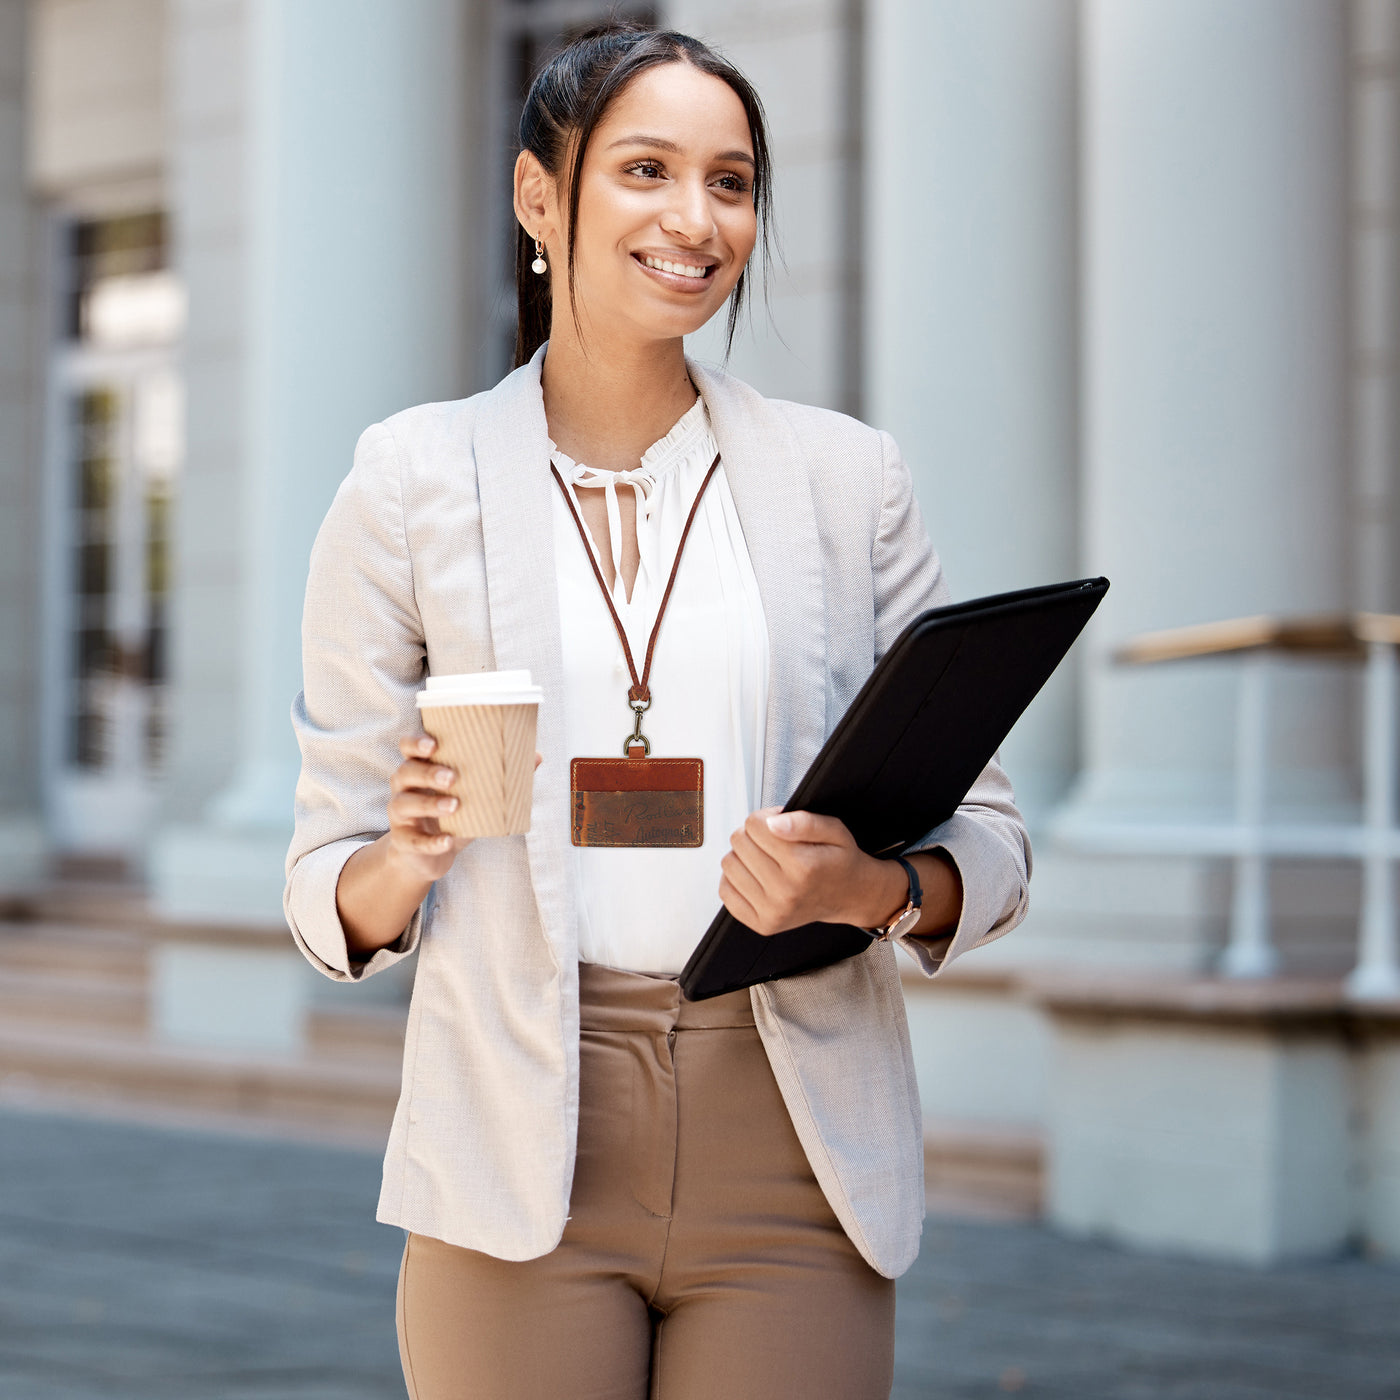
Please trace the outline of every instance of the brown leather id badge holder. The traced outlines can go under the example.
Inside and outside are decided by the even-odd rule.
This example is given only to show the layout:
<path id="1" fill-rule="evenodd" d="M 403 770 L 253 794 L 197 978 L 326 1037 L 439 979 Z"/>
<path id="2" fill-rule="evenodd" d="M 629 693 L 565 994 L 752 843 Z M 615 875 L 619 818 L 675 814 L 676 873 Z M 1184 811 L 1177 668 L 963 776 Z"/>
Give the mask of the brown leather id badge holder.
<path id="1" fill-rule="evenodd" d="M 652 703 L 649 680 L 656 641 L 686 541 L 703 495 L 720 462 L 717 454 L 692 504 L 649 640 L 643 671 L 639 677 L 628 641 L 571 496 L 557 470 L 551 467 L 575 523 L 618 634 L 632 680 L 626 701 L 633 715 L 633 732 L 622 742 L 623 757 L 576 757 L 571 760 L 571 839 L 574 846 L 678 848 L 702 846 L 704 837 L 704 800 L 703 761 L 699 758 L 651 758 L 650 742 L 642 732 L 642 716 Z"/>
<path id="2" fill-rule="evenodd" d="M 703 844 L 703 761 L 698 758 L 573 758 L 570 769 L 572 796 L 572 843 L 577 846 L 652 847 L 697 847 Z"/>

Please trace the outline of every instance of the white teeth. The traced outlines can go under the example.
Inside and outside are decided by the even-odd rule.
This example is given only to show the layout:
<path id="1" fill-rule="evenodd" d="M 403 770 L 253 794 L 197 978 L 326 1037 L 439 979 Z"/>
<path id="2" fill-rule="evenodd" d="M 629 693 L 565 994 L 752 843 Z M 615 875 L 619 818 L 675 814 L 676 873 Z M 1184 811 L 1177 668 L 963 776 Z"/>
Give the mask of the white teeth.
<path id="1" fill-rule="evenodd" d="M 647 255 L 643 257 L 644 265 L 652 268 L 692 278 L 703 278 L 706 274 L 706 269 L 702 266 L 698 267 L 676 263 Z"/>

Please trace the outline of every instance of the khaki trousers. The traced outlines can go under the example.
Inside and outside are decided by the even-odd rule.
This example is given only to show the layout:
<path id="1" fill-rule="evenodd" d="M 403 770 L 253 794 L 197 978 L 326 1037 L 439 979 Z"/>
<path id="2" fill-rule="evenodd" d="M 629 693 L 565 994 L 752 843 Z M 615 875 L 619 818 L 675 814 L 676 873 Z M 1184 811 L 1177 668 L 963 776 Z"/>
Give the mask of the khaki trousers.
<path id="1" fill-rule="evenodd" d="M 399 1279 L 397 1316 L 402 1365 L 411 1400 L 887 1400 L 892 1383 L 895 1286 L 864 1263 L 817 1186 L 772 1074 L 744 991 L 697 1003 L 683 1001 L 676 981 L 583 964 L 581 974 L 580 1123 L 569 1219 L 560 1244 L 547 1256 L 515 1263 L 411 1233 L 407 1239 Z"/>

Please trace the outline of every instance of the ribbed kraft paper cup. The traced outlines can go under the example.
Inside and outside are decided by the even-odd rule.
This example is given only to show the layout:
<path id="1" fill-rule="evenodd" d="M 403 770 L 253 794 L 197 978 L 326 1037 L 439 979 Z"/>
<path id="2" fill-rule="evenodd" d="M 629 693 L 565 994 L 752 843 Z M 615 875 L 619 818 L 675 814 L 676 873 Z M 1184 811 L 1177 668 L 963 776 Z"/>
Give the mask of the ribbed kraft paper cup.
<path id="1" fill-rule="evenodd" d="M 437 817 L 442 831 L 462 838 L 527 833 L 530 826 L 538 704 L 502 704 L 424 705 L 418 714 L 425 730 L 438 742 L 433 758 L 454 769 L 458 777 L 449 792 L 460 800 L 457 811 Z"/>

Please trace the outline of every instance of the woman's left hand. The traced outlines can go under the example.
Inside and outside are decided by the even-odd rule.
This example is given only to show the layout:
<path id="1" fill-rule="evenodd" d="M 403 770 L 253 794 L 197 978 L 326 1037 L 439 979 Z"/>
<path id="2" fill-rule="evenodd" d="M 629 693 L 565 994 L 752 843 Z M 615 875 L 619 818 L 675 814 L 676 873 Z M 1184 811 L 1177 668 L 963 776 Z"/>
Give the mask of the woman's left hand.
<path id="1" fill-rule="evenodd" d="M 731 851 L 721 860 L 720 898 L 728 911 L 758 933 L 768 935 L 815 921 L 847 923 L 872 928 L 890 919 L 907 901 L 908 879 L 897 862 L 879 860 L 860 851 L 843 821 L 807 812 L 782 813 L 778 807 L 753 812 L 731 837 Z"/>

